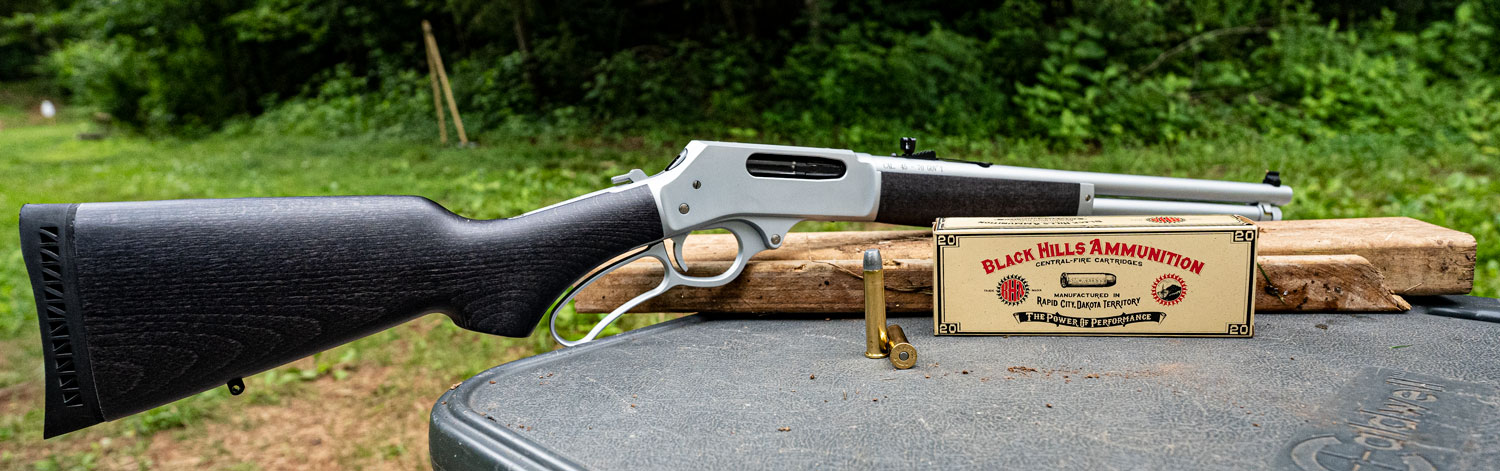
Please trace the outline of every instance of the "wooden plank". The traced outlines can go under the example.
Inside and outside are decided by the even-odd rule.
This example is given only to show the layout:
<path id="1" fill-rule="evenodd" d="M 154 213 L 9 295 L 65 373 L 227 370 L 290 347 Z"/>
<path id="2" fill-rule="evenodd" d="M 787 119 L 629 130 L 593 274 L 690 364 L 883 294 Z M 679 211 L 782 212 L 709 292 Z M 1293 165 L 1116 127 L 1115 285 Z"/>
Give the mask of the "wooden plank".
<path id="1" fill-rule="evenodd" d="M 633 312 L 807 312 L 812 313 L 863 312 L 862 260 L 769 260 L 749 263 L 740 277 L 727 285 L 711 288 L 676 287 L 638 306 Z M 653 288 L 662 278 L 662 266 L 656 263 L 642 264 L 634 263 L 602 278 L 577 296 L 575 307 L 579 312 L 607 312 L 635 295 Z M 892 312 L 931 312 L 932 261 L 928 260 L 898 259 L 886 258 L 884 267 L 888 310 Z M 721 273 L 731 265 L 729 261 L 690 263 L 689 274 L 699 276 Z"/>
<path id="2" fill-rule="evenodd" d="M 1262 222 L 1261 256 L 1354 255 L 1364 260 L 1363 264 L 1340 258 L 1314 259 L 1285 259 L 1281 265 L 1264 265 L 1280 296 L 1268 294 L 1257 302 L 1266 311 L 1325 310 L 1405 310 L 1401 295 L 1462 294 L 1471 290 L 1476 246 L 1473 236 L 1408 218 L 1361 219 Z M 931 237 L 928 231 L 897 231 L 791 233 L 782 249 L 764 252 L 753 258 L 742 278 L 752 275 L 759 278 L 713 289 L 677 288 L 637 309 L 641 312 L 747 311 L 772 309 L 760 299 L 781 291 L 796 292 L 795 286 L 813 286 L 792 299 L 780 296 L 784 311 L 829 312 L 858 312 L 861 297 L 845 306 L 849 291 L 862 291 L 861 284 L 836 276 L 843 269 L 857 275 L 863 250 L 880 247 L 883 257 L 899 265 L 886 274 L 891 303 L 915 311 L 930 309 Z M 660 281 L 660 268 L 654 261 L 640 261 L 601 279 L 578 296 L 577 309 L 582 312 L 605 312 Z M 683 253 L 694 274 L 709 275 L 722 272 L 736 253 L 737 244 L 729 234 L 690 236 Z M 1370 284 L 1350 281 L 1357 276 L 1375 279 L 1390 289 L 1388 299 Z M 1302 281 L 1347 274 L 1340 283 L 1312 284 Z M 697 304 L 674 304 L 700 298 Z M 824 288 L 807 284 L 810 279 Z"/>
<path id="3" fill-rule="evenodd" d="M 835 313 L 862 312 L 863 306 L 862 260 L 769 260 L 750 263 L 740 278 L 724 286 L 712 288 L 678 287 L 640 305 L 635 312 L 786 312 Z M 1366 260 L 1355 255 L 1317 255 L 1309 256 L 1265 256 L 1258 259 L 1265 275 L 1257 281 L 1257 312 L 1339 311 L 1398 312 L 1408 310 L 1410 305 L 1384 287 L 1380 273 Z M 923 259 L 886 259 L 884 273 L 889 312 L 932 312 L 932 261 Z M 601 279 L 578 296 L 576 307 L 580 312 L 605 312 L 633 297 L 654 287 L 663 276 L 660 264 L 631 264 Z M 729 261 L 691 263 L 689 274 L 697 276 L 714 275 L 730 267 Z M 1275 289 L 1266 290 L 1267 279 Z"/>
<path id="4" fill-rule="evenodd" d="M 900 259 L 930 259 L 932 255 L 931 231 L 923 230 L 894 231 L 810 232 L 794 232 L 788 234 L 782 248 L 760 252 L 751 261 L 782 260 L 862 260 L 863 251 L 873 248 L 881 249 L 883 258 Z M 728 234 L 706 234 L 690 236 L 684 249 L 684 258 L 688 261 L 731 261 L 737 256 L 738 247 L 733 236 Z"/>
<path id="5" fill-rule="evenodd" d="M 1381 218 L 1279 221 L 1256 223 L 1262 228 L 1259 255 L 1326 255 L 1349 254 L 1362 256 L 1378 269 L 1394 292 L 1401 295 L 1465 294 L 1472 289 L 1477 242 L 1472 235 L 1409 218 Z M 930 231 L 871 231 L 852 232 L 791 233 L 783 248 L 759 253 L 752 261 L 779 260 L 858 260 L 865 249 L 880 248 L 884 258 L 905 259 L 931 259 Z M 738 247 L 730 234 L 690 236 L 683 255 L 688 262 L 733 260 Z"/>
<path id="6" fill-rule="evenodd" d="M 1366 258 L 1356 255 L 1265 255 L 1257 257 L 1260 271 L 1257 281 L 1256 312 L 1318 312 L 1335 311 L 1402 312 L 1411 309 L 1407 302 L 1388 288 L 1381 273 Z"/>
<path id="7" fill-rule="evenodd" d="M 1259 255 L 1353 254 L 1362 256 L 1379 270 L 1395 293 L 1405 295 L 1465 294 L 1472 290 L 1477 244 L 1472 235 L 1409 218 L 1408 217 L 1292 221 L 1275 221 L 1256 223 L 1261 229 Z"/>

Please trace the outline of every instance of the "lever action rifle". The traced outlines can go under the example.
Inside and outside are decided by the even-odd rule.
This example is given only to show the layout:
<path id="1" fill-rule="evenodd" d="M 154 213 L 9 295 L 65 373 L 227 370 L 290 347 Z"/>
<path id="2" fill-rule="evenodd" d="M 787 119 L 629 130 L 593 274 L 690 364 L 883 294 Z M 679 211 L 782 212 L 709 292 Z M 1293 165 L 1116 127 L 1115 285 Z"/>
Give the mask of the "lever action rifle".
<path id="1" fill-rule="evenodd" d="M 542 317 L 565 306 L 580 289 L 609 271 L 646 256 L 665 266 L 661 284 L 615 310 L 583 340 L 596 337 L 608 321 L 674 286 L 712 287 L 732 282 L 755 253 L 779 247 L 791 226 L 802 220 L 861 221 L 928 226 L 936 217 L 1140 214 L 1237 214 L 1256 220 L 1278 219 L 1293 193 L 1271 172 L 1261 184 L 1034 169 L 938 159 L 932 151 L 915 152 L 914 139 L 902 139 L 902 155 L 879 156 L 834 149 L 693 141 L 661 172 L 649 177 L 638 168 L 614 179 L 615 186 L 508 219 L 474 220 L 458 216 L 426 198 L 411 196 L 296 197 L 25 205 L 20 216 L 21 245 L 36 299 L 45 354 L 46 438 L 123 417 L 227 383 L 234 394 L 243 389 L 242 378 L 366 336 L 430 312 L 445 312 L 459 327 L 487 334 L 527 337 Z M 715 277 L 687 276 L 680 250 L 690 231 L 726 229 L 739 240 L 739 252 L 731 268 Z"/>

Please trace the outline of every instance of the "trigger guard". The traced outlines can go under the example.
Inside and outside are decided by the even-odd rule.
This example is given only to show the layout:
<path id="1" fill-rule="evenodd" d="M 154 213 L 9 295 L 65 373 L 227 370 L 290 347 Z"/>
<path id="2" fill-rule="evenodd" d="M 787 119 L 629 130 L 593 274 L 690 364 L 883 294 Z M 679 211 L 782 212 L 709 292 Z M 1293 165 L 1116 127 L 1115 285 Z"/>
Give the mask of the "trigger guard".
<path id="1" fill-rule="evenodd" d="M 665 280 L 671 282 L 671 286 L 714 287 L 726 284 L 739 276 L 747 265 L 749 259 L 759 252 L 769 249 L 761 235 L 761 231 L 753 225 L 746 222 L 733 220 L 723 222 L 712 227 L 728 230 L 735 236 L 738 244 L 738 253 L 730 268 L 717 275 L 703 277 L 689 276 L 685 274 L 669 271 Z"/>
<path id="2" fill-rule="evenodd" d="M 673 267 L 681 274 L 686 275 L 689 268 L 685 260 L 683 253 L 686 238 L 691 233 L 684 233 L 670 238 L 673 243 L 673 250 L 675 257 L 672 261 L 676 264 L 668 263 L 668 267 Z"/>

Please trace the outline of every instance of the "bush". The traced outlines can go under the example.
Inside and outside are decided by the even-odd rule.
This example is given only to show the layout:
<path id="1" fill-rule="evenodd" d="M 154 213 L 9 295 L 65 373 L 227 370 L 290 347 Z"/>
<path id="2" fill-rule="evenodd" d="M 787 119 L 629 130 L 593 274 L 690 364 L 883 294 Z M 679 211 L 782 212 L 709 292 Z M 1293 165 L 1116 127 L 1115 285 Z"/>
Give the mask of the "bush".
<path id="1" fill-rule="evenodd" d="M 880 129 L 907 129 L 946 134 L 973 134 L 995 129 L 1008 105 L 998 83 L 987 75 L 979 42 L 934 25 L 928 33 L 919 34 L 885 31 L 875 25 L 856 25 L 842 31 L 830 45 L 807 45 L 793 49 L 784 67 L 773 72 L 776 85 L 766 125 L 791 134 L 818 133 L 828 129 L 864 126 Z"/>
<path id="2" fill-rule="evenodd" d="M 112 113 L 120 122 L 154 133 L 194 133 L 215 129 L 231 118 L 262 113 L 264 105 L 319 90 L 324 81 L 340 79 L 337 67 L 347 68 L 353 76 L 398 78 L 394 71 L 408 69 L 420 35 L 412 21 L 426 9 L 401 2 L 378 2 L 341 6 L 333 3 L 296 0 L 79 0 L 62 4 L 48 18 L 68 31 L 49 58 L 47 69 L 83 101 Z M 394 23 L 411 25 L 401 33 L 384 26 Z"/>
<path id="3" fill-rule="evenodd" d="M 66 47 L 52 53 L 48 60 L 53 72 L 63 87 L 71 91 L 78 101 L 95 105 L 116 116 L 137 116 L 141 99 L 147 92 L 136 79 L 141 75 L 133 67 L 141 63 L 134 57 L 134 51 L 119 43 L 90 40 L 70 42 Z"/>
<path id="4" fill-rule="evenodd" d="M 336 67 L 330 76 L 322 80 L 319 88 L 304 98 L 296 98 L 277 105 L 268 105 L 269 110 L 257 118 L 232 124 L 226 131 L 233 133 L 252 133 L 270 135 L 344 136 L 373 135 L 392 137 L 411 137 L 437 135 L 431 90 L 428 78 L 413 71 L 393 72 L 377 84 L 370 77 L 355 77 L 348 67 Z"/>
<path id="5" fill-rule="evenodd" d="M 516 51 L 493 60 L 475 59 L 463 60 L 454 65 L 450 80 L 453 91 L 467 124 L 472 124 L 473 129 L 483 129 L 518 117 L 534 115 L 538 109 L 531 83 L 527 80 L 523 56 Z"/>
<path id="6" fill-rule="evenodd" d="M 767 132 L 797 140 L 857 144 L 868 138 L 913 132 L 979 139 L 1039 139 L 1059 148 L 1091 148 L 1110 143 L 1174 145 L 1194 136 L 1254 133 L 1315 138 L 1350 133 L 1392 133 L 1418 140 L 1466 141 L 1492 150 L 1495 109 L 1485 101 L 1500 76 L 1500 0 L 1374 5 L 1363 2 L 1288 3 L 1281 1 L 1231 5 L 1207 1 L 1004 2 L 905 0 L 620 3 L 603 0 L 452 2 L 433 6 L 393 2 L 340 6 L 309 0 L 80 0 L 51 12 L 15 12 L 4 24 L 20 26 L 0 40 L 0 46 L 61 36 L 48 68 L 75 96 L 143 129 L 167 132 L 213 128 L 232 118 L 263 114 L 259 128 L 298 133 L 412 133 L 432 126 L 419 110 L 429 98 L 416 19 L 431 15 L 469 130 L 538 127 L 636 132 L 659 128 L 748 139 Z"/>

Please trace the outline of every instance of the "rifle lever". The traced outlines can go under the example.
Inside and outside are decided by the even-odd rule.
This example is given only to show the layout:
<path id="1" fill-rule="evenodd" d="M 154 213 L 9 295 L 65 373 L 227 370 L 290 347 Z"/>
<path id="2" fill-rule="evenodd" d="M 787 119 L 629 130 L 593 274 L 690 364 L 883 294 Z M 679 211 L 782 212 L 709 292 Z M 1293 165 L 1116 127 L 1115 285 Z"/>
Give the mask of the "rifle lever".
<path id="1" fill-rule="evenodd" d="M 683 233 L 651 244 L 641 251 L 615 262 L 587 277 L 565 293 L 547 312 L 549 329 L 555 341 L 565 346 L 574 346 L 596 339 L 606 328 L 635 307 L 677 286 L 710 287 L 722 286 L 737 278 L 751 257 L 760 252 L 771 248 L 759 227 L 747 221 L 730 220 L 703 229 L 725 229 L 735 236 L 739 247 L 738 254 L 730 268 L 718 275 L 703 277 L 686 275 L 687 265 L 682 256 L 682 249 L 689 233 Z M 564 339 L 556 328 L 557 313 L 570 302 L 585 288 L 610 273 L 635 261 L 646 257 L 653 258 L 663 266 L 663 279 L 658 285 L 617 307 L 602 319 L 582 338 L 575 340 Z M 670 251 L 666 246 L 667 240 L 671 240 L 674 246 Z"/>

